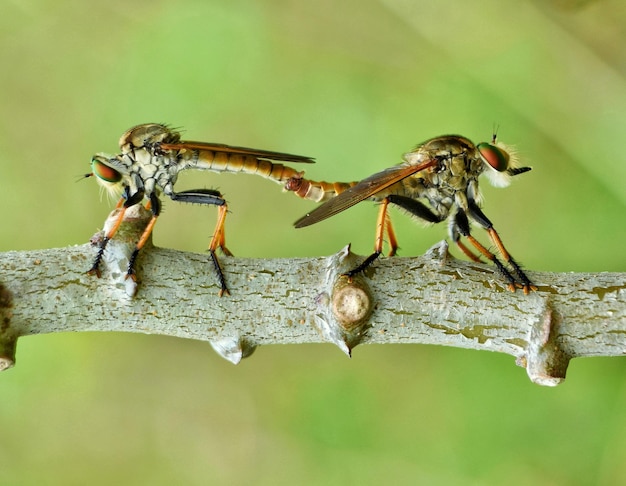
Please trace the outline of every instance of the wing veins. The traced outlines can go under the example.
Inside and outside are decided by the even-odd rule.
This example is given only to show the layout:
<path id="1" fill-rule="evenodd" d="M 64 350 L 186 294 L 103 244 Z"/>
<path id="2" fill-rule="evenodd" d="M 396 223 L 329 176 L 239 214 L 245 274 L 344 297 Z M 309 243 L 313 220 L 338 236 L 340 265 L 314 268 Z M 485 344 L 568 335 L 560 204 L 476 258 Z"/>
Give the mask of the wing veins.
<path id="1" fill-rule="evenodd" d="M 307 214 L 294 223 L 296 228 L 301 228 L 314 224 L 337 214 L 349 208 L 394 184 L 418 172 L 437 164 L 437 159 L 431 159 L 423 163 L 406 167 L 393 167 L 382 171 L 366 178 L 355 185 L 319 206 L 310 213 Z"/>
<path id="2" fill-rule="evenodd" d="M 310 157 L 292 154 L 256 149 L 243 147 L 231 146 L 224 144 L 186 141 L 177 143 L 161 143 L 160 148 L 167 150 L 204 150 L 218 152 L 232 153 L 252 156 L 274 160 L 295 162 L 300 163 L 314 163 L 314 159 Z"/>

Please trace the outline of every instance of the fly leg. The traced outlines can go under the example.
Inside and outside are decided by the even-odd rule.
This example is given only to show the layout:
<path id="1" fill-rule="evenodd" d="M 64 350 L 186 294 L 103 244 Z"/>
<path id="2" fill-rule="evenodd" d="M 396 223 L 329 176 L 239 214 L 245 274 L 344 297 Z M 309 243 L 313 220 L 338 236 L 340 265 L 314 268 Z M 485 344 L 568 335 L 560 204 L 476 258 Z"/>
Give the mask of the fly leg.
<path id="1" fill-rule="evenodd" d="M 430 223 L 436 224 L 441 222 L 447 217 L 447 213 L 443 214 L 437 213 L 419 201 L 405 196 L 391 195 L 389 197 L 390 201 L 403 209 L 415 217 Z M 460 241 L 460 233 L 454 220 L 450 227 L 450 235 L 452 239 L 462 252 L 472 260 L 481 263 L 481 259 L 476 255 Z M 469 224 L 466 226 L 469 228 Z"/>
<path id="2" fill-rule="evenodd" d="M 455 216 L 450 226 L 450 235 L 452 239 L 462 252 L 472 260 L 477 262 L 481 262 L 480 257 L 474 253 L 460 241 L 461 235 L 466 237 L 478 251 L 494 264 L 509 283 L 509 290 L 515 290 L 515 280 L 511 274 L 502 263 L 498 260 L 496 256 L 479 243 L 470 233 L 470 229 L 469 222 L 466 215 L 463 211 L 458 211 Z M 431 223 L 438 223 L 443 221 L 448 215 L 437 213 L 420 202 L 414 199 L 403 196 L 392 195 L 387 198 L 392 202 L 416 217 Z"/>
<path id="3" fill-rule="evenodd" d="M 382 253 L 385 230 L 388 234 L 390 239 L 390 244 L 391 248 L 390 252 L 390 256 L 394 255 L 397 249 L 397 241 L 387 211 L 388 205 L 390 201 L 389 198 L 383 198 L 378 215 L 376 230 L 375 245 L 374 252 L 363 261 L 360 265 L 346 273 L 344 275 L 350 278 L 357 274 L 362 272 L 370 266 Z"/>
<path id="4" fill-rule="evenodd" d="M 141 202 L 144 196 L 143 190 L 140 190 L 130 196 L 130 188 L 126 185 L 122 197 L 116 206 L 119 210 L 117 219 L 113 225 L 108 231 L 100 243 L 96 257 L 92 266 L 87 273 L 93 275 L 95 274 L 98 278 L 102 275 L 99 268 L 108 242 L 112 239 L 118 230 L 123 220 L 126 210 L 130 207 Z"/>
<path id="5" fill-rule="evenodd" d="M 494 243 L 503 259 L 507 262 L 512 269 L 525 294 L 527 294 L 532 290 L 536 290 L 536 286 L 533 285 L 529 279 L 524 273 L 521 268 L 511 256 L 506 249 L 492 223 L 486 216 L 474 201 L 469 201 L 469 215 L 475 220 L 487 231 L 493 243 Z"/>
<path id="6" fill-rule="evenodd" d="M 385 227 L 388 237 L 388 241 L 390 248 L 388 255 L 390 257 L 395 255 L 398 248 L 398 244 L 397 239 L 395 235 L 395 232 L 392 225 L 390 217 L 387 212 L 385 220 Z"/>
<path id="7" fill-rule="evenodd" d="M 227 256 L 233 256 L 229 249 L 225 246 L 225 220 L 228 210 L 227 204 L 223 203 L 225 204 L 218 206 L 218 217 L 209 248 L 209 250 L 214 252 L 219 247 L 223 254 Z"/>
<path id="8" fill-rule="evenodd" d="M 441 223 L 447 216 L 447 214 L 441 214 L 437 213 L 419 201 L 409 197 L 397 195 L 390 195 L 387 199 L 392 203 L 398 206 L 409 213 L 411 215 L 421 220 L 431 223 Z M 388 233 L 390 240 L 395 240 L 392 231 Z"/>
<path id="9" fill-rule="evenodd" d="M 151 193 L 149 197 L 149 201 L 145 208 L 152 210 L 152 217 L 148 223 L 134 249 L 129 259 L 127 270 L 126 278 L 131 278 L 136 281 L 135 269 L 134 268 L 136 260 L 140 250 L 143 248 L 152 232 L 157 219 L 161 211 L 161 203 L 158 197 L 155 193 Z"/>
<path id="10" fill-rule="evenodd" d="M 449 229 L 449 233 L 452 240 L 463 253 L 471 260 L 478 263 L 484 263 L 483 260 L 470 249 L 461 241 L 461 237 L 460 226 L 466 222 L 464 221 L 457 221 L 457 218 L 461 218 L 466 215 L 463 214 L 463 216 L 456 216 L 450 220 Z M 467 232 L 469 235 L 469 221 L 466 225 Z M 464 220 L 467 220 L 466 216 Z"/>
<path id="11" fill-rule="evenodd" d="M 451 226 L 450 234 L 460 248 L 466 248 L 466 254 L 474 261 L 480 262 L 480 258 L 475 255 L 461 243 L 459 245 L 459 239 L 461 235 L 467 238 L 470 243 L 485 257 L 494 264 L 500 273 L 508 283 L 507 288 L 514 293 L 516 286 L 516 282 L 514 277 L 496 256 L 486 248 L 470 234 L 470 227 L 468 218 L 464 211 L 460 210 L 454 215 L 454 222 Z"/>
<path id="12" fill-rule="evenodd" d="M 227 205 L 224 203 L 223 205 L 218 207 L 218 217 L 213 235 L 208 250 L 215 269 L 217 274 L 221 289 L 220 288 L 219 296 L 230 295 L 226 285 L 222 269 L 216 255 L 216 249 L 219 247 L 225 255 L 232 256 L 232 253 L 225 247 L 225 231 L 224 227 L 227 210 Z"/>
<path id="13" fill-rule="evenodd" d="M 436 223 L 442 221 L 442 217 L 434 213 L 428 208 L 421 203 L 413 199 L 404 196 L 396 195 L 391 195 L 383 199 L 381 204 L 377 221 L 376 237 L 375 242 L 375 251 L 360 265 L 346 274 L 349 277 L 363 271 L 377 259 L 382 253 L 385 231 L 387 234 L 390 250 L 388 256 L 395 256 L 398 246 L 397 239 L 388 212 L 388 206 L 390 203 L 395 204 L 415 216 L 430 222 Z"/>
<path id="14" fill-rule="evenodd" d="M 398 206 L 409 213 L 413 216 L 430 223 L 441 223 L 447 216 L 447 214 L 438 214 L 424 204 L 417 200 L 409 197 L 397 195 L 390 195 L 387 199 L 392 203 Z"/>
<path id="15" fill-rule="evenodd" d="M 419 201 L 405 196 L 391 195 L 389 197 L 390 201 L 408 212 L 413 216 L 420 219 L 433 224 L 440 223 L 447 217 L 447 213 L 443 214 L 437 213 Z M 457 228 L 457 224 L 453 221 L 450 227 L 450 234 L 451 238 L 459 248 L 467 257 L 476 262 L 481 262 L 481 259 L 476 255 L 460 241 L 460 235 Z M 469 231 L 469 223 L 467 226 Z"/>
<path id="16" fill-rule="evenodd" d="M 216 249 L 220 248 L 225 255 L 232 256 L 232 253 L 225 247 L 225 237 L 224 226 L 227 209 L 226 202 L 219 191 L 208 189 L 199 189 L 195 190 L 190 190 L 169 194 L 172 200 L 189 203 L 206 204 L 218 206 L 218 218 L 208 251 L 217 275 L 220 286 L 219 296 L 230 295 L 228 290 L 223 272 L 216 254 Z"/>

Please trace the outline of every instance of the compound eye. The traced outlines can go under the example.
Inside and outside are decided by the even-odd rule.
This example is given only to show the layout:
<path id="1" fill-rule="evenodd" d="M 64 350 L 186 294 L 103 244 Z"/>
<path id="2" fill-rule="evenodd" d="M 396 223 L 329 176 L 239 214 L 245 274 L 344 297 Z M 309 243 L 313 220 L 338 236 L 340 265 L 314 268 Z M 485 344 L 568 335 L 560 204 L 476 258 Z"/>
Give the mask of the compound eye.
<path id="1" fill-rule="evenodd" d="M 499 172 L 507 171 L 509 164 L 509 154 L 505 151 L 494 145 L 487 143 L 481 143 L 477 145 L 477 147 L 483 161 L 490 165 L 494 169 Z"/>
<path id="2" fill-rule="evenodd" d="M 118 171 L 103 162 L 97 158 L 94 157 L 91 162 L 92 170 L 94 175 L 103 180 L 107 182 L 114 183 L 120 182 L 122 178 L 122 174 Z"/>

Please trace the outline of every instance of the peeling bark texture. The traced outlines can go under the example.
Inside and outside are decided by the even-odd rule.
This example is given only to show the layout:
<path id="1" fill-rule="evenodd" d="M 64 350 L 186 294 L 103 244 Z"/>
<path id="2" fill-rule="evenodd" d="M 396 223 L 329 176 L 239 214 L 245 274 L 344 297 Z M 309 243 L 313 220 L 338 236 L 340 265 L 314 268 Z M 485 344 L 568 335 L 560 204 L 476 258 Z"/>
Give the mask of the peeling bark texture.
<path id="1" fill-rule="evenodd" d="M 502 352 L 514 356 L 535 384 L 553 386 L 563 382 L 570 358 L 588 356 L 624 356 L 626 352 L 626 273 L 528 273 L 539 289 L 527 295 L 509 292 L 490 266 L 459 261 L 448 255 L 445 241 L 432 248 L 425 256 L 414 258 L 381 258 L 365 274 L 350 281 L 341 275 L 362 259 L 350 253 L 348 246 L 331 257 L 270 260 L 220 257 L 231 296 L 218 297 L 219 286 L 208 255 L 156 248 L 148 242 L 137 261 L 138 284 L 124 278 L 128 258 L 149 216 L 139 205 L 135 211 L 129 210 L 120 231 L 106 248 L 101 279 L 85 274 L 95 255 L 99 234 L 87 245 L 47 250 L 0 253 L 0 370 L 14 365 L 16 342 L 20 336 L 66 331 L 117 331 L 159 334 L 208 341 L 219 354 L 235 364 L 252 353 L 258 345 L 332 342 L 347 354 L 358 344 L 410 343 L 433 344 Z"/>

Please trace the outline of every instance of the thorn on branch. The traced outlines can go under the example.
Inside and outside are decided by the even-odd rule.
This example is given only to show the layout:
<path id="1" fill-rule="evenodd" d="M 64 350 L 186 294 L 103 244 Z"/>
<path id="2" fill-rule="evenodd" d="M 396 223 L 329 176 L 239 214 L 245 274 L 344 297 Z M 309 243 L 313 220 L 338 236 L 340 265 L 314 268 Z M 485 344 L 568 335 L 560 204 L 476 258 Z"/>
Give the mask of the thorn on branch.
<path id="1" fill-rule="evenodd" d="M 4 334 L 0 338 L 0 371 L 4 371 L 14 366 L 15 364 L 15 360 L 17 337 Z"/>
<path id="2" fill-rule="evenodd" d="M 209 342 L 212 347 L 220 356 L 234 364 L 238 364 L 242 359 L 251 356 L 256 349 L 256 346 L 244 338 L 240 337 L 229 337 Z"/>
<path id="3" fill-rule="evenodd" d="M 131 209 L 103 255 L 114 260 L 103 262 L 103 279 L 82 276 L 97 250 L 88 245 L 49 250 L 0 253 L 0 371 L 14 365 L 16 340 L 21 336 L 67 331 L 122 331 L 160 334 L 208 341 L 223 358 L 235 363 L 250 355 L 258 344 L 333 343 L 349 355 L 355 346 L 362 343 L 409 343 L 432 344 L 501 352 L 515 356 L 535 384 L 554 386 L 563 381 L 570 358 L 586 356 L 625 356 L 626 327 L 624 273 L 569 274 L 537 273 L 535 278 L 543 285 L 531 295 L 510 294 L 492 283 L 492 274 L 481 265 L 461 262 L 448 255 L 445 241 L 435 246 L 423 257 L 379 260 L 368 277 L 355 275 L 350 279 L 342 275 L 363 258 L 350 253 L 349 246 L 328 258 L 259 260 L 230 259 L 229 269 L 238 297 L 221 301 L 206 282 L 206 259 L 201 255 L 156 248 L 145 253 L 136 267 L 146 286 L 131 300 L 126 290 L 127 263 L 136 246 L 137 237 L 152 216 L 141 205 Z M 170 278 L 176 271 L 185 278 Z M 101 313 L 94 319 L 94 308 Z"/>

